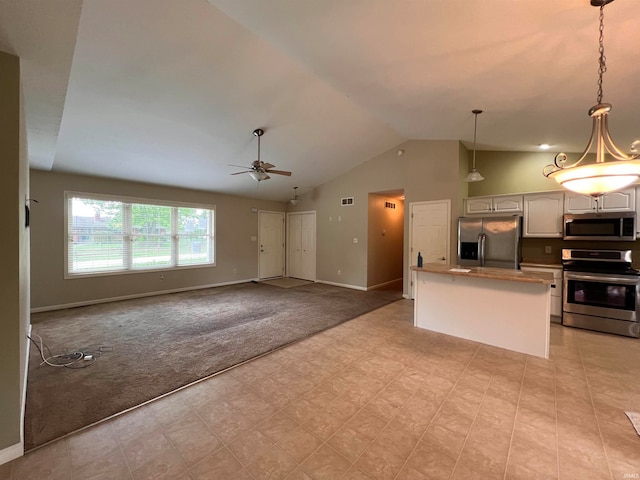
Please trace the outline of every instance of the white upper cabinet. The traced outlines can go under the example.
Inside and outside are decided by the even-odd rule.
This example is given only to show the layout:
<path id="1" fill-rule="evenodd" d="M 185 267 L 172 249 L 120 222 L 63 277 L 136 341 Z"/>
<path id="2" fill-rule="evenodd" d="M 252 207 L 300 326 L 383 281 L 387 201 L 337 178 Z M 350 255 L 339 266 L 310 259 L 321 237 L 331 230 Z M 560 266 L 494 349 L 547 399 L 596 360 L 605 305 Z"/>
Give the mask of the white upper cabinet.
<path id="1" fill-rule="evenodd" d="M 523 210 L 523 195 L 517 195 L 515 196 L 505 196 L 477 197 L 467 198 L 465 201 L 465 212 L 467 215 L 480 214 L 517 213 L 521 213 Z"/>
<path id="2" fill-rule="evenodd" d="M 564 212 L 572 214 L 594 212 L 596 211 L 596 203 L 593 198 L 590 196 L 567 191 L 564 196 Z"/>
<path id="3" fill-rule="evenodd" d="M 631 188 L 602 195 L 596 198 L 572 192 L 566 192 L 564 209 L 565 213 L 570 213 L 574 214 L 578 213 L 599 212 L 632 211 L 636 211 L 636 188 Z"/>
<path id="4" fill-rule="evenodd" d="M 635 211 L 636 203 L 636 188 L 630 188 L 605 194 L 600 197 L 598 207 L 598 211 L 604 212 L 613 211 Z"/>
<path id="5" fill-rule="evenodd" d="M 551 193 L 545 193 L 524 195 L 524 202 L 523 237 L 561 238 L 563 235 L 562 227 L 564 208 L 564 192 L 553 192 Z"/>
<path id="6" fill-rule="evenodd" d="M 475 198 L 467 198 L 465 202 L 465 212 L 467 215 L 476 214 L 481 214 L 492 213 L 493 207 L 493 203 L 492 198 L 488 197 L 479 197 Z"/>

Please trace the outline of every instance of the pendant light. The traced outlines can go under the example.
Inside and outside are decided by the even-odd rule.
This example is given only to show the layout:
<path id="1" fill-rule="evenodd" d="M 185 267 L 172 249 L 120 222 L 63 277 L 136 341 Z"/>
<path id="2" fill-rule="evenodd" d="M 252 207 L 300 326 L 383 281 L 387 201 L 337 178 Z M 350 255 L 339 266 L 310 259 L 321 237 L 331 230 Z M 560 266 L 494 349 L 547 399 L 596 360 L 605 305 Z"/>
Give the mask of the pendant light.
<path id="1" fill-rule="evenodd" d="M 544 168 L 543 173 L 546 177 L 554 179 L 565 188 L 580 193 L 595 196 L 621 189 L 636 181 L 640 175 L 640 153 L 636 153 L 640 143 L 637 139 L 631 146 L 630 154 L 626 154 L 615 145 L 608 130 L 608 115 L 612 107 L 610 103 L 602 103 L 602 85 L 603 75 L 606 70 L 604 50 L 604 7 L 614 0 L 591 0 L 590 5 L 600 7 L 599 24 L 599 58 L 597 104 L 589 109 L 588 114 L 593 118 L 591 135 L 586 148 L 579 159 L 570 165 L 566 164 L 568 156 L 564 153 L 557 154 L 554 160 L 554 164 L 548 165 Z M 581 164 L 594 145 L 596 158 L 595 163 Z M 605 158 L 607 154 L 614 159 L 609 161 Z"/>
<path id="2" fill-rule="evenodd" d="M 299 202 L 299 200 L 297 196 L 297 188 L 299 187 L 294 187 L 294 195 L 289 201 L 290 204 L 294 206 L 296 206 Z"/>
<path id="3" fill-rule="evenodd" d="M 476 168 L 475 162 L 476 154 L 476 145 L 477 123 L 477 119 L 478 115 L 482 113 L 482 110 L 475 109 L 471 111 L 475 115 L 474 124 L 474 132 L 473 153 L 472 168 L 464 180 L 467 182 L 476 182 L 484 180 L 484 177 L 480 174 Z"/>

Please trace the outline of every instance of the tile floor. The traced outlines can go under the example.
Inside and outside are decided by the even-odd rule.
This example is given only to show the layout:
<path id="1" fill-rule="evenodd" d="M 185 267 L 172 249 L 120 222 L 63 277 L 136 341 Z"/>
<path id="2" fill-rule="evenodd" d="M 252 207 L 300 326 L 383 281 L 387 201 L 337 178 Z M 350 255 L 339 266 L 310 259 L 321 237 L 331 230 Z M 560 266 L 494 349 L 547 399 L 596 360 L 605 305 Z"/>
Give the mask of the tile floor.
<path id="1" fill-rule="evenodd" d="M 640 341 L 552 325 L 551 360 L 544 360 L 412 327 L 412 303 L 405 299 L 236 368 L 99 425 L 36 450 L 0 468 L 0 480 L 93 479 L 351 480 L 528 479 L 613 479 L 640 478 L 640 440 L 623 411 L 640 411 Z"/>

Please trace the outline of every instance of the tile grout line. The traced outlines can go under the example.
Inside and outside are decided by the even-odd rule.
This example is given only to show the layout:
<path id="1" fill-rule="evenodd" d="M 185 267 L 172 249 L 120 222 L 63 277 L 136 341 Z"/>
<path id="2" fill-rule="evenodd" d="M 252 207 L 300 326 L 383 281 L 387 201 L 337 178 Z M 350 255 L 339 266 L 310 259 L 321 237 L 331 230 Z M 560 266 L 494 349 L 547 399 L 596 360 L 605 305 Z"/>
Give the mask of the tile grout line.
<path id="1" fill-rule="evenodd" d="M 511 452 L 516 425 L 520 407 L 520 403 L 524 382 L 527 367 L 529 360 L 529 355 L 525 356 L 525 361 L 521 376 L 520 387 L 518 394 L 518 400 L 516 404 L 516 411 L 513 420 L 511 435 L 509 443 L 508 456 L 507 454 L 506 465 L 505 470 L 503 476 L 503 480 L 507 480 L 507 474 L 509 466 L 509 460 L 511 457 Z"/>
<path id="2" fill-rule="evenodd" d="M 593 410 L 596 420 L 596 424 L 605 459 L 609 473 L 609 478 L 613 480 L 611 465 L 602 433 L 598 416 L 596 408 L 594 403 L 591 385 L 589 380 L 589 376 L 586 368 L 584 362 L 581 342 L 578 342 L 578 350 L 580 357 L 580 363 L 582 367 L 584 374 L 589 394 L 589 398 L 591 406 Z"/>
<path id="3" fill-rule="evenodd" d="M 120 439 L 115 430 L 113 426 L 113 423 L 110 419 L 107 424 L 110 424 L 111 428 L 111 433 L 115 440 L 117 444 L 123 458 L 131 479 L 134 479 L 133 471 L 130 464 L 120 440 Z"/>
<path id="4" fill-rule="evenodd" d="M 287 453 L 288 456 L 293 459 L 296 464 L 296 468 L 289 474 L 285 478 L 289 478 L 291 474 L 295 472 L 299 468 L 303 470 L 307 474 L 311 476 L 307 471 L 302 468 L 303 463 L 310 457 L 320 449 L 325 444 L 329 447 L 335 450 L 327 441 L 335 435 L 335 431 L 327 440 L 323 440 L 315 435 L 304 427 L 303 425 L 284 411 L 284 407 L 297 400 L 316 389 L 320 384 L 315 384 L 312 388 L 302 394 L 298 395 L 295 399 L 293 399 L 289 402 L 283 407 L 279 407 L 272 405 L 277 409 L 275 413 L 270 416 L 272 416 L 276 413 L 281 413 L 291 420 L 296 423 L 296 425 L 319 440 L 321 442 L 319 446 L 307 455 L 302 462 L 299 462 Z M 374 350 L 375 347 L 372 347 L 362 354 L 350 361 L 345 365 L 328 377 L 319 383 L 322 383 L 329 378 L 335 378 L 342 372 L 353 366 L 355 363 L 365 356 L 371 354 Z M 249 389 L 261 398 L 263 397 L 251 387 L 251 384 L 245 384 Z M 343 425 L 345 424 L 362 410 L 364 406 L 360 409 L 346 421 L 345 421 Z M 279 441 L 275 441 L 273 445 L 282 448 Z M 255 478 L 248 469 L 243 466 L 244 469 L 250 474 L 252 478 Z M 304 377 L 296 373 L 302 380 Z M 227 442 L 223 442 L 224 446 L 228 446 Z M 235 459 L 235 453 L 234 455 L 230 448 L 229 451 L 233 454 Z M 282 369 L 286 367 L 284 365 L 279 368 Z M 273 373 L 268 376 L 273 377 L 274 373 Z M 252 427 L 258 426 L 257 425 L 262 422 L 257 422 L 259 423 Z M 345 457 L 339 452 L 337 452 L 343 457 Z M 347 473 L 353 464 L 349 468 L 345 474 Z M 237 459 L 241 465 L 243 464 Z M 237 435 L 234 440 L 238 438 Z M 329 357 L 326 358 L 330 359 Z M 339 396 L 335 397 L 338 398 Z"/>
<path id="5" fill-rule="evenodd" d="M 398 479 L 398 477 L 407 464 L 409 460 L 416 450 L 419 444 L 423 439 L 426 433 L 433 422 L 444 405 L 450 397 L 455 388 L 458 384 L 464 372 L 468 367 L 471 362 L 477 355 L 480 345 L 478 344 L 473 354 L 458 377 L 438 408 L 429 423 L 411 451 L 394 477 L 394 480 Z M 460 454 L 458 454 L 458 458 L 455 459 L 455 463 L 452 471 L 449 476 L 449 479 L 455 471 Z M 447 453 L 437 449 L 441 453 L 448 455 Z M 474 420 L 475 422 L 475 415 Z M 465 441 L 466 443 L 466 436 Z"/>

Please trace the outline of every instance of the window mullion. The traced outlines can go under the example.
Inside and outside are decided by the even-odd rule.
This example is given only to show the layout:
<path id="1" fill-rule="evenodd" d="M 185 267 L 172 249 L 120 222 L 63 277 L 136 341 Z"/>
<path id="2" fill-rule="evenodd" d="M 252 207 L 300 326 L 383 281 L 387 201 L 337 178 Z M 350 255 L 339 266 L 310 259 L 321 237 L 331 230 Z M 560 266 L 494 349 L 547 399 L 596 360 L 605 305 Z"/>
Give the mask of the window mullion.
<path id="1" fill-rule="evenodd" d="M 178 266 L 178 246 L 179 242 L 178 233 L 178 207 L 172 207 L 171 212 L 171 262 L 172 266 Z"/>
<path id="2" fill-rule="evenodd" d="M 131 204 L 126 202 L 123 206 L 123 218 L 124 240 L 124 248 L 125 270 L 132 270 L 132 259 L 133 257 L 132 252 L 133 246 L 132 223 Z"/>

